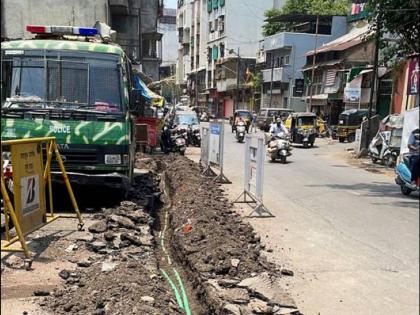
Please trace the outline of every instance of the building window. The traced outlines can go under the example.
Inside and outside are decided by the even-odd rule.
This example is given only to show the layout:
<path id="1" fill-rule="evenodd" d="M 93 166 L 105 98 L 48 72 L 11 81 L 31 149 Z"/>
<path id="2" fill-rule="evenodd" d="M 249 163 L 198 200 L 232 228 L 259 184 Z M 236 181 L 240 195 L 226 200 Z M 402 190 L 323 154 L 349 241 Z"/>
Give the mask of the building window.
<path id="1" fill-rule="evenodd" d="M 209 30 L 212 34 L 214 32 L 213 23 L 211 20 L 209 23 Z"/>
<path id="2" fill-rule="evenodd" d="M 216 18 L 214 21 L 214 29 L 216 32 L 219 28 L 219 22 L 218 24 L 219 20 Z"/>
<path id="3" fill-rule="evenodd" d="M 212 0 L 212 4 L 213 10 L 217 10 L 218 6 L 218 0 Z"/>
<path id="4" fill-rule="evenodd" d="M 212 58 L 213 60 L 217 60 L 219 56 L 218 55 L 218 48 L 215 44 L 215 46 L 213 46 L 212 53 Z"/>
<path id="5" fill-rule="evenodd" d="M 221 34 L 224 32 L 224 15 L 221 15 L 219 18 L 219 25 L 218 29 Z"/>
<path id="6" fill-rule="evenodd" d="M 286 56 L 285 56 L 284 60 L 284 64 L 287 65 L 291 64 L 290 63 L 290 56 L 288 55 Z"/>
<path id="7" fill-rule="evenodd" d="M 207 3 L 207 7 L 209 14 L 212 10 L 212 0 L 206 0 L 208 1 Z"/>
<path id="8" fill-rule="evenodd" d="M 220 6 L 221 7 L 223 7 L 225 4 L 225 0 L 219 0 Z"/>
<path id="9" fill-rule="evenodd" d="M 220 45 L 220 57 L 223 58 L 224 58 L 225 54 L 225 46 L 222 42 Z"/>

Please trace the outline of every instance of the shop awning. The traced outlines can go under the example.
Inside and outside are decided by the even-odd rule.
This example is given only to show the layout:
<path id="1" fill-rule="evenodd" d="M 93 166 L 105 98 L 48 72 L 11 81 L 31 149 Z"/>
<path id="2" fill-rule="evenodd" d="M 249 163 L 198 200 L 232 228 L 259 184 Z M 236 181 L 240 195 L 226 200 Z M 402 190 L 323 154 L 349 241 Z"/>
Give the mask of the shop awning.
<path id="1" fill-rule="evenodd" d="M 140 91 L 142 96 L 146 101 L 148 103 L 152 106 L 160 106 L 160 107 L 164 105 L 164 98 L 161 96 L 157 94 L 148 88 L 145 83 L 141 80 L 139 76 L 135 75 L 134 78 L 134 87 L 135 89 Z"/>

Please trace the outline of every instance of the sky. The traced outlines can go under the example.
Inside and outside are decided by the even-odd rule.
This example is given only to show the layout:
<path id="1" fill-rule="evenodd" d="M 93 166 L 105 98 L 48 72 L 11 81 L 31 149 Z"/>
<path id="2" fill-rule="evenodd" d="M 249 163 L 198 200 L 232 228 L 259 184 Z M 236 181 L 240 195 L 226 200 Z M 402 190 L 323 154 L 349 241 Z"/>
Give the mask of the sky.
<path id="1" fill-rule="evenodd" d="M 168 8 L 176 8 L 177 4 L 177 0 L 164 0 L 165 7 Z"/>

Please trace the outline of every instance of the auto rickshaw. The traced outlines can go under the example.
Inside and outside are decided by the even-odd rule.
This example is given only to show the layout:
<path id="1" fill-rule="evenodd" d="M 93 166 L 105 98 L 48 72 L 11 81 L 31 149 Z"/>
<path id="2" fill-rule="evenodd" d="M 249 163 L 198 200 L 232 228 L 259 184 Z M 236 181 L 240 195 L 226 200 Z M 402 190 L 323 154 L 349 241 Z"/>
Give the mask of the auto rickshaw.
<path id="1" fill-rule="evenodd" d="M 315 144 L 315 139 L 317 136 L 317 117 L 315 113 L 305 112 L 297 112 L 292 114 L 286 119 L 285 125 L 289 130 L 291 134 L 291 139 L 292 143 L 301 144 L 306 148 L 310 145 L 311 147 Z"/>
<path id="2" fill-rule="evenodd" d="M 364 118 L 368 116 L 368 111 L 366 110 L 353 109 L 349 109 L 342 112 L 339 116 L 339 120 L 337 130 L 337 136 L 340 142 L 346 141 L 351 142 L 355 141 L 356 133 L 356 129 L 359 129 Z"/>
<path id="3" fill-rule="evenodd" d="M 236 110 L 233 117 L 230 122 L 232 127 L 232 133 L 235 132 L 236 128 L 235 127 L 235 123 L 237 119 L 237 117 L 242 117 L 243 121 L 245 122 L 246 128 L 246 132 L 248 132 L 252 121 L 252 114 L 250 111 L 246 110 Z"/>

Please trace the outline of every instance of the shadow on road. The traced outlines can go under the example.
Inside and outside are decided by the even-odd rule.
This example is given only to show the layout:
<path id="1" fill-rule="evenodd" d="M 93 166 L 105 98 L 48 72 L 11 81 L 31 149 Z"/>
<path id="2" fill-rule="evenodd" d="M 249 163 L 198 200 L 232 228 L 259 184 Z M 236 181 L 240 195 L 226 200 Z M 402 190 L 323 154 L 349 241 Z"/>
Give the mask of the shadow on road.
<path id="1" fill-rule="evenodd" d="M 402 195 L 398 186 L 397 185 L 384 182 L 373 182 L 368 184 L 367 183 L 347 184 L 340 184 L 334 183 L 322 185 L 306 185 L 306 187 L 316 188 L 321 187 L 325 187 L 334 190 L 345 190 L 349 191 L 353 190 L 356 192 L 365 192 L 365 196 L 382 197 L 386 196 L 387 197 L 396 197 L 402 199 L 406 199 L 407 197 Z"/>

